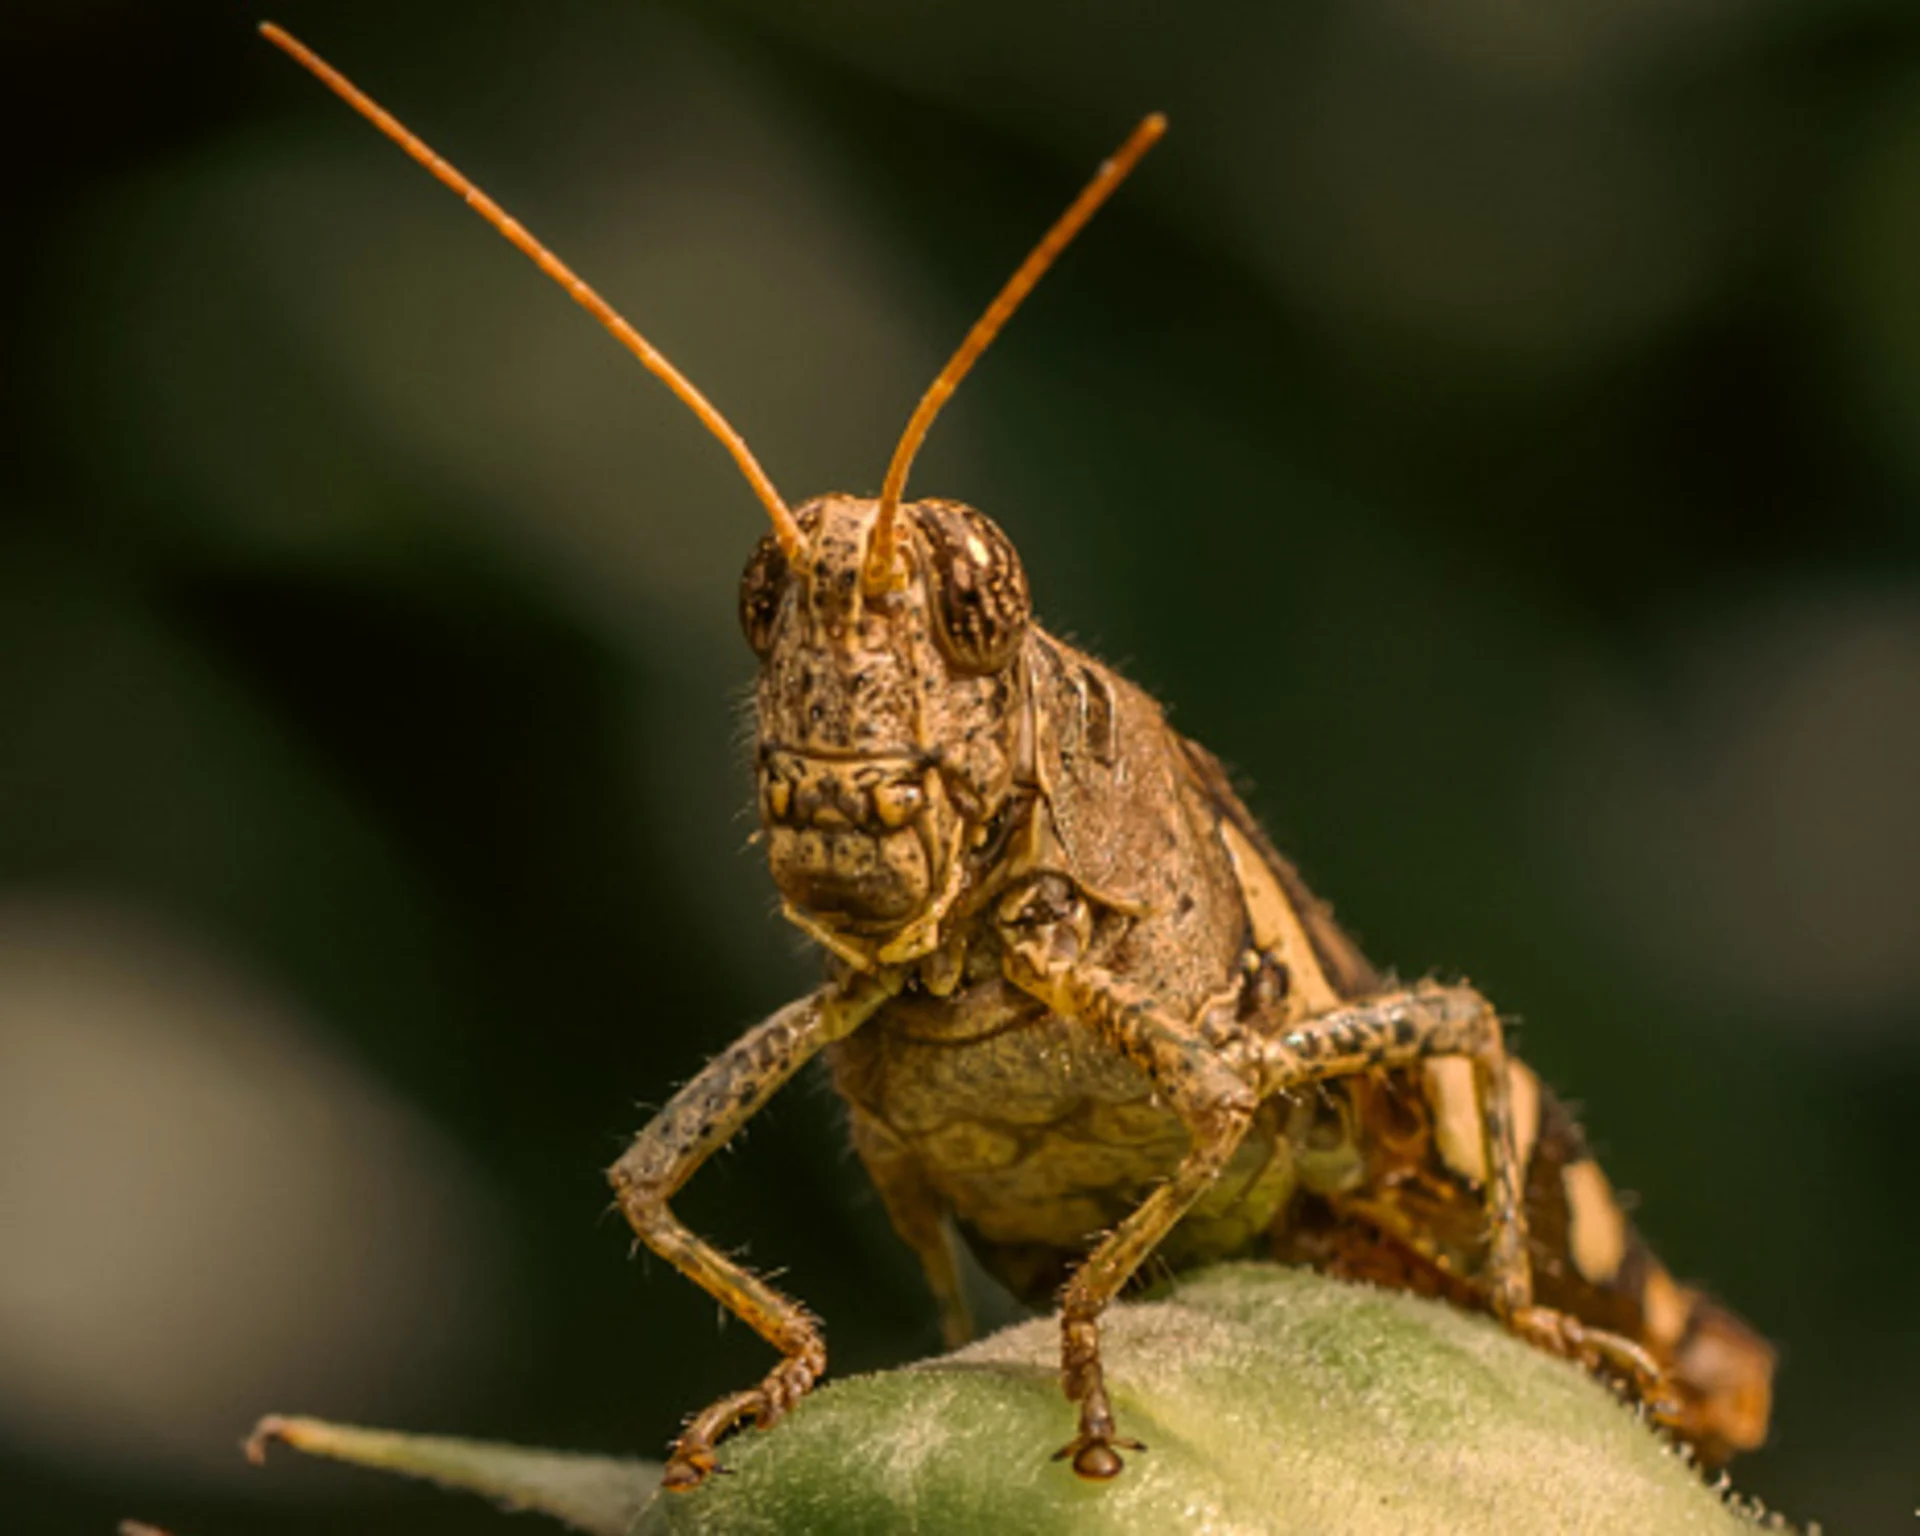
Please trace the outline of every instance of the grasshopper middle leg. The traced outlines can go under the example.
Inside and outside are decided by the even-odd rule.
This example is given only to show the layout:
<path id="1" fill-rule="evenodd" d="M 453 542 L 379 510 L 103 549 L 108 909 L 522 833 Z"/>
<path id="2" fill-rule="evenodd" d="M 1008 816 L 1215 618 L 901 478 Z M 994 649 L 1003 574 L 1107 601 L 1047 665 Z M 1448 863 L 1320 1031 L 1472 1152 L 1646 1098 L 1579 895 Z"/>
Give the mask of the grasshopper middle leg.
<path id="1" fill-rule="evenodd" d="M 678 1491 L 695 1487 L 718 1466 L 713 1449 L 719 1438 L 744 1418 L 769 1426 L 813 1386 L 826 1369 L 825 1345 L 818 1322 L 806 1309 L 687 1230 L 666 1204 L 706 1158 L 714 1152 L 823 1046 L 857 1028 L 892 992 L 886 983 L 868 980 L 844 988 L 831 986 L 785 1007 L 739 1039 L 674 1096 L 608 1172 L 621 1208 L 642 1241 L 747 1323 L 783 1356 L 758 1386 L 723 1397 L 694 1417 L 672 1449 L 663 1477 L 663 1487 Z"/>

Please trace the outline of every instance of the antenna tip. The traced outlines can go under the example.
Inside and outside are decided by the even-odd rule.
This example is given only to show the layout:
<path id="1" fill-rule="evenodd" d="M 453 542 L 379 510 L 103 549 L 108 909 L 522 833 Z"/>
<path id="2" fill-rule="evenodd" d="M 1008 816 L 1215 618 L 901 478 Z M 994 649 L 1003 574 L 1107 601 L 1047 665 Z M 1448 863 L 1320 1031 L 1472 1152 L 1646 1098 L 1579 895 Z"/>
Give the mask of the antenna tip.
<path id="1" fill-rule="evenodd" d="M 1164 134 L 1168 127 L 1168 120 L 1165 114 L 1157 110 L 1148 114 L 1142 121 L 1141 131 L 1152 138 L 1157 138 Z"/>
<path id="2" fill-rule="evenodd" d="M 299 60 L 308 52 L 300 42 L 282 26 L 270 20 L 262 20 L 257 23 L 257 33 L 283 52 Z"/>

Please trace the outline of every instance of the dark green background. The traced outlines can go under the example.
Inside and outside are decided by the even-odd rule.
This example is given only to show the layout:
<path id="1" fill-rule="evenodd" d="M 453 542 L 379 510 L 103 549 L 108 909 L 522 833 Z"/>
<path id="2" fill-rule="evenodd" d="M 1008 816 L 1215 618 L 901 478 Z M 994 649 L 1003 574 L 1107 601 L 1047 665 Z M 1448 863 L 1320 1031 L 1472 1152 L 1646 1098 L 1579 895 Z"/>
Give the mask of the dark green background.
<path id="1" fill-rule="evenodd" d="M 1920 12 L 1898 0 L 1198 5 L 727 1 L 699 6 L 300 5 L 278 11 L 596 279 L 729 412 L 788 495 L 873 488 L 918 391 L 1019 256 L 1142 110 L 1166 109 L 1174 130 L 983 363 L 933 434 L 913 484 L 987 508 L 1020 544 L 1042 614 L 1140 679 L 1253 784 L 1253 805 L 1380 960 L 1469 977 L 1521 1018 L 1525 1055 L 1568 1096 L 1675 1272 L 1711 1283 L 1783 1347 L 1776 1445 L 1740 1465 L 1741 1485 L 1833 1531 L 1907 1529 L 1920 1493 L 1920 1319 L 1914 1304 L 1920 992 Z M 180 933 L 296 1006 L 313 1035 L 452 1139 L 497 1219 L 494 1288 L 430 1428 L 652 1454 L 688 1408 L 761 1369 L 761 1349 L 661 1266 L 629 1264 L 597 1173 L 653 1101 L 810 974 L 750 849 L 733 585 L 761 518 L 726 459 L 674 402 L 469 214 L 254 36 L 238 6 L 11 5 L 0 27 L 8 141 L 0 689 L 0 898 L 106 901 Z M 873 1368 L 931 1347 L 931 1315 L 816 1086 L 797 1088 L 683 1203 L 691 1221 L 777 1267 L 827 1319 L 839 1369 Z M 135 1513 L 192 1536 L 250 1532 L 488 1530 L 491 1514 L 350 1475 L 204 1474 L 81 1445 L 0 1441 L 0 1525 L 76 1534 Z M 109 1224 L 141 1191 L 138 1165 L 36 1186 Z M 374 1417 L 382 1398 L 287 1402 L 263 1359 L 258 1406 Z"/>

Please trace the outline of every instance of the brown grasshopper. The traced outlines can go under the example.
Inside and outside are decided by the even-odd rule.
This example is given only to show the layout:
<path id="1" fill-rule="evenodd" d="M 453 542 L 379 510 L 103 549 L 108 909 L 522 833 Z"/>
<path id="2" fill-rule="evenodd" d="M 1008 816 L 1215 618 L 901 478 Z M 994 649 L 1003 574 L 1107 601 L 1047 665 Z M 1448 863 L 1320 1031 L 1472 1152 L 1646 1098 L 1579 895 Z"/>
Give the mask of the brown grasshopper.
<path id="1" fill-rule="evenodd" d="M 476 187 L 306 48 L 270 24 L 264 31 L 477 210 L 630 348 L 727 446 L 772 518 L 742 577 L 740 619 L 758 660 L 756 763 L 765 846 L 787 916 L 827 951 L 827 981 L 747 1033 L 676 1094 L 609 1172 L 620 1205 L 642 1241 L 752 1326 L 782 1357 L 763 1381 L 696 1414 L 672 1449 L 664 1485 L 688 1490 L 716 1470 L 716 1442 L 745 1419 L 769 1427 L 814 1386 L 827 1366 L 821 1326 L 804 1308 L 679 1224 L 667 1203 L 689 1177 L 814 1056 L 825 1055 L 850 1112 L 852 1138 L 899 1234 L 921 1259 L 950 1342 L 970 1335 L 957 1241 L 1021 1299 L 1060 1302 L 1063 1390 L 1078 1409 L 1078 1431 L 1057 1454 L 1086 1479 L 1112 1478 L 1124 1465 L 1100 1347 L 1099 1317 L 1152 1254 L 1173 1267 L 1259 1253 L 1486 1309 L 1520 1337 L 1623 1383 L 1709 1461 L 1762 1443 L 1769 1414 L 1773 1353 L 1738 1317 L 1672 1277 L 1634 1232 L 1568 1112 L 1504 1046 L 1500 1015 L 1469 985 L 1400 984 L 1371 965 L 1252 820 L 1215 757 L 1173 731 L 1152 697 L 1036 624 L 1017 551 L 987 516 L 951 500 L 903 501 L 909 465 L 940 407 L 1046 268 L 1164 130 L 1149 116 L 1025 260 L 919 403 L 875 498 L 828 494 L 790 510 L 744 444 L 700 393 L 601 298 Z"/>

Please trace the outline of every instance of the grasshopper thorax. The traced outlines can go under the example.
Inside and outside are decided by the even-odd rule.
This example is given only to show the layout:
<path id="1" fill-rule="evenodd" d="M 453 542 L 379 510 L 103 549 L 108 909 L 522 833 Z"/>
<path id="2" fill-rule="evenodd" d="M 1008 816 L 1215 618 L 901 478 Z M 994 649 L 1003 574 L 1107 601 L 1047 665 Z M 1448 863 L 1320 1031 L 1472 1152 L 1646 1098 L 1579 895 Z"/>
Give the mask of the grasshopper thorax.
<path id="1" fill-rule="evenodd" d="M 898 581 L 875 593 L 861 579 L 880 503 L 832 494 L 804 504 L 795 513 L 804 540 L 795 559 L 771 535 L 760 542 L 742 575 L 741 620 L 761 664 L 755 700 L 760 805 L 772 874 L 792 913 L 851 958 L 907 959 L 893 941 L 912 929 L 917 953 L 937 943 L 937 926 L 962 886 L 962 856 L 1005 805 L 1013 781 L 1015 725 L 1024 691 L 1019 663 L 1031 622 L 1026 579 L 1011 541 L 983 514 L 956 502 L 926 500 L 901 506 L 893 545 Z"/>

